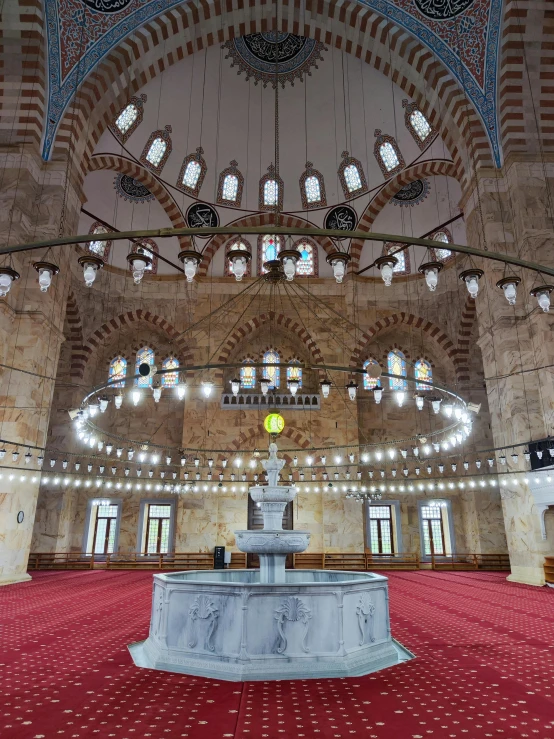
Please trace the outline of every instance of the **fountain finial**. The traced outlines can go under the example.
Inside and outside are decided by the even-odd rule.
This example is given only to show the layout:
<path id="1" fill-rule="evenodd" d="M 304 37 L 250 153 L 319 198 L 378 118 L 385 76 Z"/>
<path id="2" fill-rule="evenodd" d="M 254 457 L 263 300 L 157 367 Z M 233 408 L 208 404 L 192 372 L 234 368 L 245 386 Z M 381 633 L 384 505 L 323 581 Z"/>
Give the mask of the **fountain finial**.
<path id="1" fill-rule="evenodd" d="M 281 471 L 286 463 L 284 459 L 278 459 L 277 454 L 278 448 L 276 443 L 272 442 L 269 446 L 269 456 L 267 460 L 261 460 L 261 463 L 267 474 L 268 478 L 268 484 L 270 487 L 277 486 Z"/>

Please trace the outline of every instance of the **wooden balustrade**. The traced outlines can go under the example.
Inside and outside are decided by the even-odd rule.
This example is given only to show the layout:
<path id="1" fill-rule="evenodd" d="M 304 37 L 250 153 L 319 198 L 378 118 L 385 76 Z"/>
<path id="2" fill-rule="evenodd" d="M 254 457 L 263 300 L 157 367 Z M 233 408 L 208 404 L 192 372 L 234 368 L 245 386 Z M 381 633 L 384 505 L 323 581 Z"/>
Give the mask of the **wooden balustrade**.
<path id="1" fill-rule="evenodd" d="M 28 570 L 107 569 L 182 570 L 213 570 L 213 553 L 176 553 L 148 555 L 119 552 L 107 555 L 85 554 L 76 552 L 62 553 L 44 553 L 36 552 L 29 555 Z M 354 571 L 405 570 L 418 570 L 422 564 L 418 553 L 411 552 L 383 555 L 376 555 L 369 553 L 327 553 L 308 552 L 293 555 L 293 569 L 330 569 Z M 510 565 L 508 554 L 498 553 L 489 554 L 455 553 L 448 556 L 433 555 L 425 564 L 430 564 L 433 570 L 486 570 L 509 571 Z M 232 552 L 229 569 L 246 569 L 246 554 L 239 552 Z M 554 557 L 546 557 L 545 569 L 547 582 L 554 582 Z"/>
<path id="2" fill-rule="evenodd" d="M 554 584 L 554 556 L 546 556 L 544 566 L 545 578 L 545 582 L 549 584 Z"/>

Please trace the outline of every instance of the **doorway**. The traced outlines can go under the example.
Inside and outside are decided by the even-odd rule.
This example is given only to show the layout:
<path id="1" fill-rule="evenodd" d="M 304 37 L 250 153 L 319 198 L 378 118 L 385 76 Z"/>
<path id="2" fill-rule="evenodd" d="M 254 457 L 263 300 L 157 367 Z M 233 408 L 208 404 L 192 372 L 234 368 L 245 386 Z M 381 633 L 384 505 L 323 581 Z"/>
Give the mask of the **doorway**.
<path id="1" fill-rule="evenodd" d="M 263 529 L 263 515 L 260 507 L 248 495 L 248 529 L 253 530 L 259 530 Z M 282 527 L 285 530 L 293 530 L 293 504 L 291 500 L 286 506 L 283 514 Z M 259 568 L 259 557 L 255 554 L 247 554 L 247 568 Z M 293 558 L 291 553 L 286 558 L 285 568 L 291 569 L 293 565 Z"/>

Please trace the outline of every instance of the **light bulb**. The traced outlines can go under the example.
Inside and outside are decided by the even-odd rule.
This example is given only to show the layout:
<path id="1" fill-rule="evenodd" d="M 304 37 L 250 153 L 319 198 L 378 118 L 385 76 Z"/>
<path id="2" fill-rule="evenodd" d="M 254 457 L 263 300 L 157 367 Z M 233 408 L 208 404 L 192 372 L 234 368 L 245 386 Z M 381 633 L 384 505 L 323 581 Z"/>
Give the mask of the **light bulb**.
<path id="1" fill-rule="evenodd" d="M 376 450 L 375 454 L 376 460 L 380 462 L 382 460 L 383 454 L 381 450 Z"/>
<path id="2" fill-rule="evenodd" d="M 98 268 L 96 265 L 89 263 L 85 263 L 83 270 L 83 275 L 86 287 L 91 287 L 95 280 Z"/>
<path id="3" fill-rule="evenodd" d="M 426 283 L 428 287 L 431 292 L 435 291 L 438 283 L 438 269 L 434 267 L 429 267 L 424 271 Z"/>
<path id="4" fill-rule="evenodd" d="M 233 395 L 236 396 L 238 395 L 240 388 L 240 380 L 235 378 L 230 381 L 230 382 Z"/>
<path id="5" fill-rule="evenodd" d="M 184 270 L 186 278 L 189 283 L 193 282 L 195 276 L 197 271 L 197 267 L 198 263 L 196 259 L 192 258 L 185 258 L 184 263 Z"/>
<path id="6" fill-rule="evenodd" d="M 356 400 L 357 392 L 357 385 L 354 381 L 350 381 L 347 385 L 348 394 L 351 401 L 355 401 Z"/>
<path id="7" fill-rule="evenodd" d="M 202 391 L 205 398 L 209 398 L 211 395 L 213 387 L 213 383 L 210 381 L 203 381 L 202 384 Z"/>
<path id="8" fill-rule="evenodd" d="M 331 383 L 327 380 L 323 380 L 320 385 L 323 397 L 326 398 L 330 397 L 329 396 L 331 387 Z"/>
<path id="9" fill-rule="evenodd" d="M 141 399 L 141 391 L 137 388 L 135 388 L 132 392 L 131 394 L 132 400 L 136 407 L 139 403 Z"/>
<path id="10" fill-rule="evenodd" d="M 116 456 L 119 458 L 121 458 L 123 451 L 123 449 L 119 447 L 116 450 Z"/>
<path id="11" fill-rule="evenodd" d="M 444 409 L 445 415 L 449 418 L 451 418 L 453 413 L 453 405 L 450 403 L 448 403 L 444 405 Z"/>
<path id="12" fill-rule="evenodd" d="M 162 388 L 161 386 L 157 386 L 153 388 L 153 397 L 155 402 L 158 403 L 161 397 L 162 392 Z"/>
<path id="13" fill-rule="evenodd" d="M 115 408 L 119 410 L 122 406 L 123 400 L 123 396 L 121 392 L 115 396 L 114 401 Z"/>
<path id="14" fill-rule="evenodd" d="M 400 390 L 396 390 L 395 393 L 396 400 L 399 407 L 402 407 L 403 404 L 405 399 L 405 392 Z"/>
<path id="15" fill-rule="evenodd" d="M 231 264 L 231 269 L 237 281 L 241 281 L 246 273 L 247 267 L 247 261 L 245 257 L 242 256 L 232 257 Z"/>
<path id="16" fill-rule="evenodd" d="M 382 398 L 383 392 L 382 388 L 376 387 L 375 387 L 373 391 L 373 393 L 374 399 L 376 404 L 380 404 Z"/>
<path id="17" fill-rule="evenodd" d="M 340 260 L 333 260 L 331 264 L 333 269 L 333 274 L 337 283 L 341 284 L 345 275 L 345 264 L 343 260 Z"/>
<path id="18" fill-rule="evenodd" d="M 101 414 L 105 412 L 108 406 L 109 401 L 108 397 L 104 396 L 102 396 L 99 401 L 100 410 Z"/>
<path id="19" fill-rule="evenodd" d="M 185 396 L 186 392 L 186 385 L 184 382 L 180 382 L 176 387 L 177 395 L 179 400 L 183 400 Z"/>
<path id="20" fill-rule="evenodd" d="M 81 464 L 80 462 L 76 462 L 74 466 L 76 471 L 79 471 L 80 469 Z"/>

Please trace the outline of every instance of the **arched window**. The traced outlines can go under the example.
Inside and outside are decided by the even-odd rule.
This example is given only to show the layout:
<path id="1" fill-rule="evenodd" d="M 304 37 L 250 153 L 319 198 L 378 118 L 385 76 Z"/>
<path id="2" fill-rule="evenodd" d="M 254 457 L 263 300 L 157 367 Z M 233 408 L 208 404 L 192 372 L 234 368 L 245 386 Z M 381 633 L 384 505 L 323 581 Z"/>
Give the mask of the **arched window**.
<path id="1" fill-rule="evenodd" d="M 112 244 L 111 240 L 106 241 L 94 240 L 88 241 L 86 247 L 88 252 L 100 258 L 105 262 L 109 261 L 108 260 Z M 108 228 L 99 222 L 94 222 L 90 227 L 89 232 L 91 235 L 109 232 Z"/>
<path id="2" fill-rule="evenodd" d="M 229 167 L 221 172 L 219 176 L 219 180 L 217 198 L 217 203 L 235 207 L 240 207 L 242 199 L 244 184 L 244 178 L 242 174 L 238 169 L 238 161 L 232 160 Z"/>
<path id="3" fill-rule="evenodd" d="M 227 253 L 229 251 L 242 250 L 251 251 L 251 244 L 240 236 L 236 236 L 235 238 L 228 242 L 225 248 Z M 225 270 L 225 276 L 231 277 L 235 276 L 231 269 L 231 263 L 229 259 L 226 259 Z M 247 264 L 245 277 L 251 277 L 251 260 L 247 260 Z"/>
<path id="4" fill-rule="evenodd" d="M 198 147 L 194 153 L 188 155 L 183 161 L 179 174 L 177 182 L 177 187 L 186 193 L 194 197 L 197 197 L 202 186 L 207 170 L 207 165 L 202 156 L 204 152 L 203 147 Z"/>
<path id="5" fill-rule="evenodd" d="M 430 238 L 435 241 L 441 242 L 445 244 L 448 244 L 452 242 L 452 237 L 450 233 L 447 229 L 441 229 L 433 234 Z M 444 248 L 439 248 L 434 250 L 435 259 L 437 259 L 441 261 L 445 261 L 450 258 L 453 254 L 451 250 Z"/>
<path id="6" fill-rule="evenodd" d="M 274 210 L 276 206 L 282 209 L 283 201 L 283 182 L 281 178 L 277 176 L 275 168 L 272 163 L 268 168 L 268 174 L 261 178 L 259 185 L 259 209 L 269 211 Z"/>
<path id="7" fill-rule="evenodd" d="M 407 100 L 403 100 L 403 106 L 405 109 L 405 124 L 420 149 L 425 148 L 435 135 L 436 131 L 431 125 L 416 103 L 409 104 Z"/>
<path id="8" fill-rule="evenodd" d="M 134 243 L 131 250 L 131 253 L 143 254 L 151 258 L 152 260 L 151 264 L 144 270 L 152 274 L 157 274 L 158 264 L 158 259 L 157 254 L 159 253 L 159 249 L 156 243 L 150 239 L 145 238 L 139 243 Z M 142 244 L 149 248 L 147 249 L 143 248 Z M 129 268 L 132 272 L 132 265 L 129 265 Z M 151 253 L 153 250 L 154 254 Z"/>
<path id="9" fill-rule="evenodd" d="M 410 274 L 411 270 L 409 254 L 408 248 L 398 250 L 405 245 L 395 242 L 387 242 L 384 246 L 384 254 L 386 255 L 393 254 L 397 261 L 397 262 L 393 269 L 394 274 L 401 276 Z"/>
<path id="10" fill-rule="evenodd" d="M 416 382 L 416 390 L 421 391 L 431 390 L 433 388 L 429 385 L 423 383 L 430 383 L 434 382 L 433 381 L 431 364 L 424 359 L 419 359 L 415 365 L 415 376 L 416 380 L 423 381 L 425 382 Z"/>
<path id="11" fill-rule="evenodd" d="M 265 262 L 277 259 L 279 253 L 281 249 L 281 240 L 280 236 L 268 235 L 259 236 L 258 245 L 258 274 L 266 274 L 267 270 L 263 266 Z"/>
<path id="12" fill-rule="evenodd" d="M 263 369 L 263 377 L 270 380 L 270 384 L 269 389 L 272 390 L 278 389 L 280 385 L 280 367 L 276 366 L 265 366 Z M 263 362 L 265 365 L 278 364 L 280 363 L 280 358 L 278 353 L 274 350 L 268 350 L 263 357 Z"/>
<path id="13" fill-rule="evenodd" d="M 142 94 L 138 97 L 132 97 L 127 105 L 121 110 L 110 128 L 121 142 L 125 143 L 130 136 L 142 121 L 144 112 L 143 107 L 147 99 L 146 94 Z"/>
<path id="14" fill-rule="evenodd" d="M 108 380 L 113 382 L 112 387 L 119 388 L 124 387 L 125 383 L 124 381 L 127 373 L 127 361 L 124 357 L 117 355 L 110 363 Z"/>
<path id="15" fill-rule="evenodd" d="M 162 362 L 162 370 L 176 370 L 173 372 L 169 372 L 161 376 L 161 383 L 163 387 L 175 387 L 179 382 L 179 360 L 174 357 L 169 357 Z"/>
<path id="16" fill-rule="evenodd" d="M 383 135 L 380 129 L 376 129 L 375 132 L 376 139 L 374 149 L 374 154 L 384 176 L 388 177 L 397 173 L 405 167 L 405 163 L 396 141 L 393 137 L 387 135 Z"/>
<path id="17" fill-rule="evenodd" d="M 367 373 L 367 368 L 371 365 L 378 365 L 378 362 L 374 358 L 370 358 L 365 361 L 362 368 L 366 371 L 363 376 L 363 386 L 365 390 L 372 390 L 376 387 L 381 387 L 381 382 L 380 378 L 376 378 L 370 377 Z"/>
<path id="18" fill-rule="evenodd" d="M 298 360 L 292 360 L 287 369 L 287 384 L 290 380 L 294 379 L 299 381 L 299 389 L 303 388 L 302 387 L 302 368 L 298 364 Z"/>
<path id="19" fill-rule="evenodd" d="M 251 359 L 247 359 L 243 365 L 240 370 L 240 381 L 242 389 L 254 389 L 256 384 L 256 369 L 253 365 Z"/>
<path id="20" fill-rule="evenodd" d="M 138 351 L 136 357 L 135 370 L 135 374 L 139 374 L 139 368 L 141 364 L 148 364 L 153 367 L 154 363 L 154 351 L 150 348 L 145 346 Z M 153 380 L 152 376 L 135 378 L 135 385 L 138 387 L 147 387 L 152 386 Z"/>
<path id="21" fill-rule="evenodd" d="M 367 190 L 367 183 L 363 169 L 360 161 L 350 156 L 348 151 L 343 151 L 341 156 L 343 160 L 338 170 L 338 174 L 345 198 L 349 198 L 361 194 Z"/>
<path id="22" fill-rule="evenodd" d="M 407 377 L 405 355 L 399 349 L 395 349 L 388 353 L 387 359 L 388 373 L 403 377 Z M 396 377 L 395 378 L 391 377 L 389 380 L 389 387 L 393 390 L 400 390 L 405 391 L 407 388 L 407 380 Z"/>
<path id="23" fill-rule="evenodd" d="M 153 132 L 149 138 L 143 150 L 140 160 L 146 167 L 158 174 L 161 172 L 172 150 L 172 144 L 170 134 L 172 130 L 170 125 L 166 125 L 164 129 Z"/>
<path id="24" fill-rule="evenodd" d="M 314 169 L 312 162 L 306 162 L 306 168 L 300 179 L 300 186 L 302 205 L 304 209 L 314 208 L 326 205 L 326 197 L 323 177 L 320 172 Z"/>
<path id="25" fill-rule="evenodd" d="M 295 247 L 300 253 L 301 257 L 298 261 L 296 267 L 296 274 L 299 276 L 318 276 L 318 265 L 317 261 L 318 257 L 316 244 L 307 238 L 303 238 L 295 243 Z"/>

